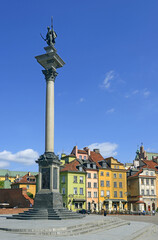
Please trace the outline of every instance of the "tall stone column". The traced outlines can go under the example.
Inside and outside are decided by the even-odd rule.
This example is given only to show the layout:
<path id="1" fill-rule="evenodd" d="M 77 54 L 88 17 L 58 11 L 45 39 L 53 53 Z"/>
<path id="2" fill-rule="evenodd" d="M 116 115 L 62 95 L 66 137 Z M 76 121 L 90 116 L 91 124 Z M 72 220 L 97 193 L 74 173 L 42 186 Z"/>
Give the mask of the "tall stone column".
<path id="1" fill-rule="evenodd" d="M 45 126 L 45 152 L 54 152 L 54 85 L 55 79 L 58 73 L 51 68 L 50 69 L 42 71 L 45 76 L 46 82 L 46 109 Z"/>
<path id="2" fill-rule="evenodd" d="M 39 166 L 39 190 L 35 199 L 35 206 L 44 206 L 50 207 L 52 203 L 54 208 L 58 208 L 62 206 L 62 197 L 59 191 L 59 176 L 60 162 L 58 156 L 54 152 L 54 85 L 56 77 L 58 74 L 56 71 L 57 68 L 61 68 L 65 63 L 59 56 L 53 44 L 49 46 L 45 47 L 46 53 L 35 57 L 40 65 L 45 68 L 42 71 L 45 77 L 46 81 L 46 101 L 45 124 L 45 150 L 44 154 L 40 156 L 37 162 Z M 49 202 L 46 200 L 50 198 Z"/>

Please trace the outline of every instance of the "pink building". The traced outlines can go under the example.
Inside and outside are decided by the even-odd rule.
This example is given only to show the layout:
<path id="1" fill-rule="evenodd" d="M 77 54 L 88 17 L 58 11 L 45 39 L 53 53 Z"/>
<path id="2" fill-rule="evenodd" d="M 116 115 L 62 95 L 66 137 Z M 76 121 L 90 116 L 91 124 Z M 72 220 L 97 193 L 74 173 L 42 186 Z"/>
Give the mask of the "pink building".
<path id="1" fill-rule="evenodd" d="M 83 150 L 78 149 L 78 148 L 79 147 L 75 146 L 72 151 L 71 154 L 74 154 L 79 161 L 80 161 L 84 168 L 87 174 L 86 177 L 86 195 L 87 209 L 90 210 L 92 211 L 90 212 L 96 211 L 94 210 L 98 211 L 98 171 L 97 169 L 98 161 L 100 161 L 104 159 L 97 148 L 92 151 L 87 147 L 83 148 Z"/>

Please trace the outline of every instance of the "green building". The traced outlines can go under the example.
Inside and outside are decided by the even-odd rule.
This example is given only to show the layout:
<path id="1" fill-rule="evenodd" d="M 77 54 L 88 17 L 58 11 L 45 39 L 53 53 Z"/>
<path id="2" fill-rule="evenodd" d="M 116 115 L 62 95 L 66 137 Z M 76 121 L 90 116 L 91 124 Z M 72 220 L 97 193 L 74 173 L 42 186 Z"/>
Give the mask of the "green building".
<path id="1" fill-rule="evenodd" d="M 68 209 L 73 211 L 77 211 L 82 209 L 86 209 L 86 173 L 83 168 L 79 161 L 75 159 L 76 160 L 73 160 L 62 168 L 60 172 L 60 192 L 62 193 L 63 197 L 63 203 L 64 207 Z"/>

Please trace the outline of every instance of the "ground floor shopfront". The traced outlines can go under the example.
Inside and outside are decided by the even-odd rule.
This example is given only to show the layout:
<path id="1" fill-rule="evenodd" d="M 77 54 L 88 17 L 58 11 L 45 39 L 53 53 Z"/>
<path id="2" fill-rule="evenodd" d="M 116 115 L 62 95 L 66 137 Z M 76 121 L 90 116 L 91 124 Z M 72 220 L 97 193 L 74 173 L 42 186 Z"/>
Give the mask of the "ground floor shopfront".
<path id="1" fill-rule="evenodd" d="M 144 197 L 146 196 L 135 199 L 129 199 L 128 204 L 128 210 L 133 211 L 141 211 L 139 212 L 148 211 L 146 212 L 154 211 L 156 210 L 157 202 L 157 201 L 156 197 Z"/>
<path id="2" fill-rule="evenodd" d="M 106 200 L 102 202 L 99 203 L 99 210 L 106 209 L 104 210 L 111 211 L 123 211 L 127 210 L 127 202 L 126 200 L 118 199 L 109 199 L 107 200 Z"/>
<path id="3" fill-rule="evenodd" d="M 73 198 L 73 194 L 72 197 L 70 194 L 68 198 L 63 198 L 63 207 L 68 209 L 72 211 L 78 211 L 82 209 L 86 209 L 86 201 L 85 199 L 77 198 Z"/>

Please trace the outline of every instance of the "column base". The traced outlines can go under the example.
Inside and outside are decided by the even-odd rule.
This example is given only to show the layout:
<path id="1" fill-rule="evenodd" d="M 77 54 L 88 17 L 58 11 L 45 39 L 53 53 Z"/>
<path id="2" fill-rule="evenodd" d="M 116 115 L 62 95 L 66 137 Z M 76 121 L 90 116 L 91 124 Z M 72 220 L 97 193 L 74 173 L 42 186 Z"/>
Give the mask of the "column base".
<path id="1" fill-rule="evenodd" d="M 42 190 L 38 192 L 35 197 L 34 204 L 34 208 L 45 208 L 62 209 L 63 207 L 62 195 L 60 193 L 56 192 L 54 192 L 46 193 Z"/>

